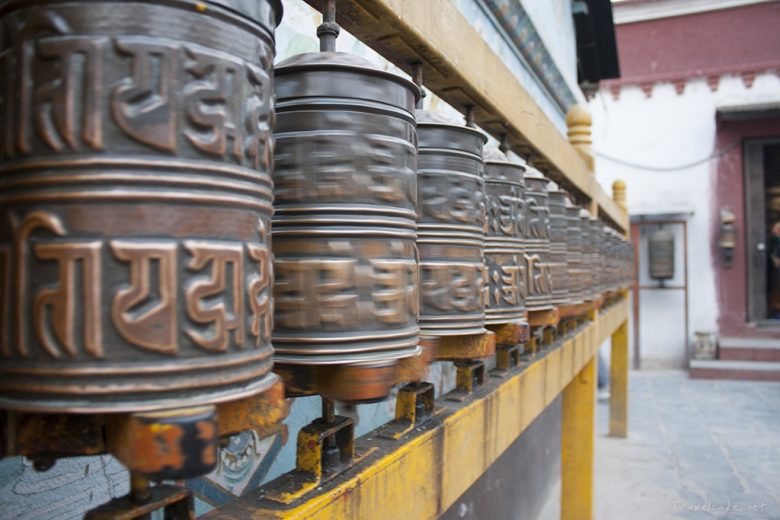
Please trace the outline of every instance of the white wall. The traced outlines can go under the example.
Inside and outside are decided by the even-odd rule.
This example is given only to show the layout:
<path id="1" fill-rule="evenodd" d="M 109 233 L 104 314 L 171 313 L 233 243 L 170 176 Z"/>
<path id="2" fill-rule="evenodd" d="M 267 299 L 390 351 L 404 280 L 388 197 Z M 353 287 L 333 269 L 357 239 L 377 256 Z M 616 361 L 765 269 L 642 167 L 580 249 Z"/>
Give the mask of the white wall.
<path id="1" fill-rule="evenodd" d="M 609 191 L 614 180 L 621 179 L 627 183 L 627 200 L 630 213 L 693 211 L 688 230 L 690 313 L 690 336 L 695 331 L 716 331 L 717 309 L 715 279 L 710 240 L 715 224 L 712 219 L 718 208 L 713 208 L 716 160 L 700 161 L 715 153 L 716 111 L 719 106 L 748 105 L 780 101 L 780 80 L 775 74 L 763 74 L 756 77 L 751 89 L 746 88 L 740 77 L 723 76 L 716 92 L 711 91 L 704 79 L 688 81 L 682 94 L 677 94 L 672 84 L 656 84 L 648 98 L 638 86 L 624 86 L 617 100 L 608 90 L 601 90 L 589 104 L 593 118 L 593 136 L 598 181 Z M 683 310 L 681 297 L 672 291 L 656 292 L 643 291 L 640 300 L 642 310 L 640 326 L 642 359 L 646 365 L 679 366 L 684 361 L 685 341 L 680 331 Z M 691 165 L 671 171 L 656 171 L 655 168 L 677 167 Z M 632 164 L 620 164 L 615 158 Z M 641 268 L 647 270 L 646 260 Z"/>

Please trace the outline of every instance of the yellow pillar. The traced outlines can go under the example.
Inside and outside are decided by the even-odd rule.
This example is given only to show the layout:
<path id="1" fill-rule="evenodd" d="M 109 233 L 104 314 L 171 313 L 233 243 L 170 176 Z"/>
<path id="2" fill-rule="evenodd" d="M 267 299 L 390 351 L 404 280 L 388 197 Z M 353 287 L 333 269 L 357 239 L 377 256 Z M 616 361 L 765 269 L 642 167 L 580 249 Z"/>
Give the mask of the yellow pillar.
<path id="1" fill-rule="evenodd" d="M 597 361 L 594 355 L 563 391 L 562 416 L 561 472 L 561 520 L 591 520 L 593 516 L 593 473 L 595 416 L 596 372 Z"/>
<path id="2" fill-rule="evenodd" d="M 610 397 L 609 436 L 625 438 L 627 434 L 628 392 L 628 321 L 624 321 L 615 331 L 611 337 Z"/>
<path id="3" fill-rule="evenodd" d="M 629 357 L 628 344 L 628 322 L 626 321 L 611 335 L 610 400 L 610 423 L 609 436 L 625 438 L 627 434 L 628 390 Z M 617 180 L 612 184 L 613 200 L 624 209 L 627 209 L 626 196 L 626 183 L 621 180 Z M 624 233 L 627 240 L 630 236 L 630 228 Z M 628 298 L 628 291 L 624 291 L 624 297 Z"/>

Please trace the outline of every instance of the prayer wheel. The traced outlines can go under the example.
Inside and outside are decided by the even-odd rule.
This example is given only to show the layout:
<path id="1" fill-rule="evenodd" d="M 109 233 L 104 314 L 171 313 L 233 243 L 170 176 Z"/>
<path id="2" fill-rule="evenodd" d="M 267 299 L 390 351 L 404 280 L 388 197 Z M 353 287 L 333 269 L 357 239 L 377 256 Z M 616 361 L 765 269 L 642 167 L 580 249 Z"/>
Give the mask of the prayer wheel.
<path id="1" fill-rule="evenodd" d="M 437 114 L 420 110 L 417 112 L 419 145 L 418 160 L 418 188 L 419 198 L 418 239 L 421 281 L 420 334 L 428 336 L 453 336 L 485 333 L 485 298 L 486 286 L 484 246 L 487 221 L 485 202 L 485 180 L 483 176 L 483 147 L 486 137 L 477 130 L 456 124 Z"/>
<path id="2" fill-rule="evenodd" d="M 674 235 L 669 231 L 665 229 L 657 229 L 649 237 L 648 243 L 649 259 L 649 273 L 651 278 L 662 281 L 674 278 L 675 264 L 674 245 Z"/>
<path id="3" fill-rule="evenodd" d="M 598 295 L 596 292 L 596 283 L 598 266 L 595 260 L 596 246 L 594 234 L 592 230 L 591 219 L 590 213 L 584 209 L 580 209 L 580 220 L 582 240 L 582 260 L 584 271 L 581 286 L 583 293 L 583 299 L 587 302 L 591 302 L 598 299 Z"/>
<path id="4" fill-rule="evenodd" d="M 583 261 L 583 237 L 580 216 L 580 208 L 573 205 L 567 198 L 566 203 L 567 243 L 566 256 L 569 286 L 569 302 L 572 304 L 579 304 L 585 302 L 585 281 L 584 279 L 587 275 Z"/>
<path id="5" fill-rule="evenodd" d="M 589 267 L 592 274 L 592 291 L 594 300 L 599 300 L 604 290 L 603 250 L 603 226 L 600 220 L 596 217 L 591 215 L 589 219 L 590 232 L 589 239 L 592 245 L 590 253 L 590 263 Z"/>
<path id="6" fill-rule="evenodd" d="M 525 238 L 525 252 L 527 289 L 526 306 L 528 311 L 541 311 L 553 309 L 550 269 L 550 213 L 547 186 L 549 182 L 536 168 L 529 168 L 525 175 L 525 196 L 528 219 Z"/>
<path id="7" fill-rule="evenodd" d="M 0 407 L 26 412 L 71 413 L 135 412 L 230 401 L 257 394 L 272 386 L 270 231 L 273 103 L 272 78 L 275 27 L 281 18 L 281 2 L 232 0 L 147 2 L 43 0 L 34 2 L 5 0 L 0 11 L 0 117 L 3 127 L 0 168 Z"/>
<path id="8" fill-rule="evenodd" d="M 549 196 L 550 222 L 550 253 L 549 260 L 551 284 L 551 296 L 553 305 L 560 306 L 568 304 L 569 300 L 569 281 L 567 261 L 567 242 L 568 234 L 566 202 L 568 198 L 566 192 L 560 190 L 556 183 L 550 182 L 547 187 Z"/>
<path id="9" fill-rule="evenodd" d="M 417 86 L 400 76 L 376 69 L 364 59 L 343 53 L 323 52 L 297 55 L 276 66 L 277 125 L 275 131 L 274 210 L 273 231 L 275 316 L 273 338 L 277 371 L 285 376 L 292 394 L 317 393 L 343 401 L 368 401 L 385 397 L 393 383 L 397 360 L 418 354 L 418 268 L 416 243 L 417 175 L 417 139 L 414 110 L 420 94 Z M 313 380 L 314 387 L 301 388 Z"/>
<path id="10" fill-rule="evenodd" d="M 523 239 L 527 218 L 525 210 L 523 173 L 525 169 L 522 165 L 511 162 L 499 149 L 493 149 L 486 153 L 485 166 L 486 199 L 488 220 L 488 230 L 485 240 L 485 259 L 487 267 L 488 297 L 485 313 L 487 325 L 502 324 L 514 322 L 526 323 L 525 294 L 525 263 L 523 255 Z"/>

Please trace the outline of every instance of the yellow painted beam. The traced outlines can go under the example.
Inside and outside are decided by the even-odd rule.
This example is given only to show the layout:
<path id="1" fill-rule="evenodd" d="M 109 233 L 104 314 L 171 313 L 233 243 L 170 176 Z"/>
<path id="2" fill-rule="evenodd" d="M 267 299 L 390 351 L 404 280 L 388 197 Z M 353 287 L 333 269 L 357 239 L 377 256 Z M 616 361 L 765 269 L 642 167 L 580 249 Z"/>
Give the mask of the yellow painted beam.
<path id="1" fill-rule="evenodd" d="M 339 477 L 322 485 L 319 493 L 284 510 L 260 502 L 262 489 L 232 502 L 204 516 L 208 519 L 341 519 L 345 518 L 398 519 L 432 519 L 443 513 L 485 472 L 560 393 L 564 392 L 564 432 L 569 432 L 573 420 L 579 431 L 585 428 L 584 413 L 572 399 L 584 400 L 582 387 L 591 375 L 595 379 L 594 357 L 600 344 L 628 317 L 628 307 L 621 302 L 596 315 L 595 321 L 546 355 L 503 380 L 492 379 L 469 400 L 463 403 L 436 401 L 445 410 L 431 421 L 399 441 L 379 438 L 370 433 L 356 441 L 356 450 L 373 450 L 358 465 Z M 576 437 L 566 433 L 563 437 L 573 444 L 563 452 L 564 467 L 574 460 L 572 453 L 582 449 L 574 446 Z M 580 442 L 592 442 L 592 419 L 591 434 L 583 433 Z M 585 499 L 578 497 L 577 505 Z M 579 472 L 585 471 L 580 463 Z"/>
<path id="2" fill-rule="evenodd" d="M 621 324 L 612 334 L 611 345 L 610 388 L 610 405 L 609 432 L 610 436 L 623 438 L 627 436 L 628 392 L 628 321 Z"/>
<path id="3" fill-rule="evenodd" d="M 623 230 L 629 227 L 628 214 L 605 194 L 582 158 L 504 63 L 463 16 L 451 0 L 337 0 L 337 22 L 364 43 L 407 72 L 411 72 L 411 63 L 424 63 L 424 86 L 461 111 L 467 103 L 475 107 L 474 117 L 477 124 L 497 136 L 507 132 L 512 147 L 522 154 L 533 159 L 548 175 L 565 188 L 579 193 L 596 204 L 601 215 Z M 322 0 L 305 0 L 318 10 Z"/>
<path id="4" fill-rule="evenodd" d="M 561 459 L 561 520 L 589 520 L 593 518 L 593 475 L 596 372 L 597 360 L 592 356 L 585 366 L 574 379 L 569 382 L 563 392 Z"/>

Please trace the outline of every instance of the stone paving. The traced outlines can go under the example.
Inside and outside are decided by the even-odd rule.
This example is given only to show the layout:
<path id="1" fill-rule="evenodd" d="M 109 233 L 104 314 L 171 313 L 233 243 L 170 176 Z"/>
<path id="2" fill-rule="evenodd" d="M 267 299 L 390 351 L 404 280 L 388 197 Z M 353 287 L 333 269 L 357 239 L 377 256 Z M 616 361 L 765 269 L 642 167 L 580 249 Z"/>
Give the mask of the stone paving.
<path id="1" fill-rule="evenodd" d="M 690 380 L 684 371 L 647 371 L 630 373 L 629 439 L 607 438 L 608 408 L 605 403 L 598 406 L 598 432 L 596 441 L 595 520 L 703 519 L 718 518 L 739 520 L 780 519 L 780 383 L 729 381 Z M 559 519 L 559 486 L 553 493 L 539 520 Z"/>

